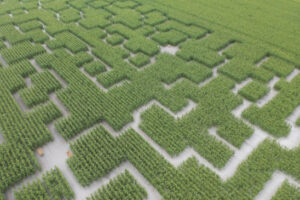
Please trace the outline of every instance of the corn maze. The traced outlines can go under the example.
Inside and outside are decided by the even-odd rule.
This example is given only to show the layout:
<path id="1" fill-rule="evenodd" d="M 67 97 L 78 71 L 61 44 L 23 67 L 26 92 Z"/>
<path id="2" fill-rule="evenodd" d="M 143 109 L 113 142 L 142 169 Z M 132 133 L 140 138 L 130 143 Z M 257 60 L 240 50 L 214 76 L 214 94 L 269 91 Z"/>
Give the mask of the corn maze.
<path id="1" fill-rule="evenodd" d="M 267 200 L 300 200 L 300 36 L 299 15 L 286 13 L 286 19 L 274 14 L 281 5 L 281 0 L 276 0 L 268 12 L 274 13 L 263 17 L 267 20 L 276 20 L 282 24 L 277 33 L 271 25 L 256 22 L 262 14 L 250 15 L 244 18 L 233 18 L 223 10 L 230 1 L 219 1 L 189 0 L 164 1 L 132 0 L 0 0 L 0 200 L 56 200 L 145 199 L 196 200 L 205 199 L 240 200 L 244 199 Z M 231 12 L 238 16 L 247 11 L 245 7 L 234 5 Z M 295 9 L 300 7 L 299 2 L 288 1 L 284 8 Z M 248 6 L 255 6 L 258 1 L 252 1 Z M 213 10 L 213 2 L 219 5 Z M 275 34 L 268 38 L 269 31 Z M 289 31 L 295 32 L 288 36 Z"/>

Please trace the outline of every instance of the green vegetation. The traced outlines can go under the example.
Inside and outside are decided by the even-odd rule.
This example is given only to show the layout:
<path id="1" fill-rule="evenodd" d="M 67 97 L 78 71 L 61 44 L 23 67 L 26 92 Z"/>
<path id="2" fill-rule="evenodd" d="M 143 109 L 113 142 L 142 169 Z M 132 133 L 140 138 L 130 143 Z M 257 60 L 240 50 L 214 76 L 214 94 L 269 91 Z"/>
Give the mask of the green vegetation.
<path id="1" fill-rule="evenodd" d="M 42 29 L 42 24 L 37 21 L 33 20 L 35 21 L 32 21 L 26 22 L 20 25 L 20 29 L 24 32 L 26 32 L 30 31 L 34 29 Z"/>
<path id="2" fill-rule="evenodd" d="M 74 193 L 69 184 L 65 178 L 57 167 L 47 172 L 42 176 L 42 180 L 38 179 L 29 184 L 23 186 L 23 188 L 17 191 L 15 191 L 15 196 L 16 200 L 21 200 L 42 199 L 48 200 L 55 199 L 63 199 L 70 200 L 74 198 Z"/>
<path id="3" fill-rule="evenodd" d="M 249 83 L 240 90 L 237 92 L 241 95 L 247 99 L 251 101 L 255 102 L 264 96 L 268 93 L 270 89 L 268 87 L 261 83 L 257 81 L 252 81 Z"/>
<path id="4" fill-rule="evenodd" d="M 51 1 L 53 2 L 48 2 L 43 5 L 44 8 L 53 10 L 53 11 L 57 12 L 68 8 L 68 5 L 63 1 Z"/>
<path id="5" fill-rule="evenodd" d="M 73 156 L 66 161 L 74 175 L 82 186 L 87 186 L 102 178 L 125 162 L 132 164 L 147 181 L 159 192 L 163 199 L 220 199 L 227 200 L 254 199 L 275 172 L 280 171 L 300 182 L 299 147 L 289 150 L 277 144 L 277 137 L 286 137 L 291 129 L 286 120 L 300 104 L 300 76 L 296 75 L 290 82 L 285 79 L 293 70 L 300 67 L 299 15 L 299 0 L 293 1 L 274 0 L 271 5 L 267 0 L 240 1 L 193 0 L 70 0 L 42 0 L 38 3 L 34 1 L 0 0 L 0 133 L 4 139 L 0 145 L 0 199 L 19 182 L 30 176 L 35 176 L 40 167 L 34 151 L 53 140 L 53 122 L 57 132 L 66 140 L 75 139 L 70 145 Z M 275 85 L 278 94 L 263 106 L 259 107 L 253 104 L 242 113 L 242 117 L 275 137 L 265 140 L 237 168 L 232 177 L 224 181 L 210 169 L 201 164 L 194 158 L 189 158 L 176 167 L 166 160 L 157 150 L 158 146 L 171 156 L 185 155 L 190 147 L 211 165 L 221 170 L 253 133 L 253 129 L 241 119 L 234 116 L 231 112 L 243 103 L 242 96 L 254 102 L 263 97 L 269 90 L 266 86 L 275 76 L 282 78 Z M 44 176 L 16 191 L 15 199 L 74 199 L 74 193 L 57 168 L 47 172 Z M 143 199 L 147 197 L 146 192 L 126 170 L 95 193 L 88 199 Z M 272 199 L 299 199 L 299 189 L 285 183 Z M 126 125 L 126 131 L 114 136 L 100 125 L 77 139 L 73 138 L 99 123 L 104 123 L 115 131 L 121 131 Z M 160 52 L 160 46 L 179 46 L 179 51 L 174 55 Z M 235 85 L 249 79 L 254 80 L 240 90 L 238 96 L 231 91 Z M 56 96 L 69 112 L 64 116 L 56 103 L 51 101 L 52 95 Z M 142 117 L 137 126 L 130 130 L 131 123 L 139 113 Z M 18 103 L 20 97 L 30 109 L 22 111 Z M 140 113 L 135 112 L 151 102 L 158 103 Z M 196 106 L 182 116 L 190 101 Z M 29 78 L 33 85 L 28 88 L 26 82 Z M 106 90 L 94 83 L 95 78 Z M 208 130 L 216 130 L 216 137 Z M 157 144 L 156 148 L 151 147 L 152 141 Z M 146 141 L 148 137 L 152 139 L 151 144 Z M 300 126 L 300 117 L 295 124 Z M 83 70 L 93 77 L 86 76 Z M 39 66 L 35 68 L 35 60 Z"/>
<path id="6" fill-rule="evenodd" d="M 52 136 L 49 131 L 40 119 L 28 117 L 23 114 L 10 92 L 6 88 L 0 87 L 1 97 L 0 95 L 1 105 L 1 111 L 2 115 L 0 117 L 0 122 L 2 133 L 8 143 L 12 143 L 16 145 L 20 145 L 20 147 L 28 148 L 32 150 L 52 140 Z"/>
<path id="7" fill-rule="evenodd" d="M 187 39 L 187 36 L 184 34 L 178 31 L 174 30 L 171 30 L 167 32 L 164 32 L 156 34 L 151 38 L 156 41 L 163 46 L 167 46 L 165 45 L 170 44 L 174 46 L 175 46 L 184 41 Z"/>
<path id="8" fill-rule="evenodd" d="M 288 86 L 288 81 L 284 78 L 282 78 L 278 81 L 277 81 L 275 85 L 274 84 L 274 88 L 277 90 L 280 90 L 285 87 Z"/>
<path id="9" fill-rule="evenodd" d="M 296 158 L 299 151 L 293 151 L 287 152 L 277 145 L 267 140 L 260 145 L 251 155 L 247 160 L 240 165 L 234 176 L 224 183 L 213 173 L 205 167 L 198 167 L 198 166 L 195 160 L 191 159 L 185 163 L 182 167 L 183 172 L 187 178 L 194 184 L 203 188 L 199 189 L 204 193 L 198 198 L 210 199 L 219 196 L 225 199 L 254 199 L 258 192 L 263 189 L 265 182 L 270 179 L 276 168 L 284 171 L 295 176 L 299 169 L 292 167 L 290 168 L 287 163 L 289 159 L 296 159 L 295 161 L 297 164 L 300 160 Z M 200 176 L 196 174 L 205 174 Z M 239 186 L 239 190 L 235 189 Z M 204 181 L 204 183 L 200 182 Z"/>
<path id="10" fill-rule="evenodd" d="M 196 39 L 201 37 L 205 35 L 207 32 L 208 31 L 204 29 L 196 26 L 190 25 L 192 26 L 186 26 L 181 23 L 180 23 L 176 21 L 170 20 L 156 26 L 158 30 L 164 32 L 172 30 L 175 30 L 183 33 L 187 35 L 192 38 Z"/>
<path id="11" fill-rule="evenodd" d="M 281 77 L 285 77 L 291 73 L 294 69 L 294 68 L 293 64 L 287 62 L 279 58 L 273 57 L 272 57 L 267 60 L 267 61 L 263 63 L 262 67 L 263 67 L 270 70 L 271 71 L 273 71 L 277 76 Z"/>
<path id="12" fill-rule="evenodd" d="M 43 43 L 49 39 L 49 38 L 46 34 L 42 32 L 42 30 L 37 29 L 35 30 L 30 31 L 26 34 L 31 37 L 33 42 L 38 43 Z"/>
<path id="13" fill-rule="evenodd" d="M 0 50 L 0 53 L 6 61 L 10 64 L 15 62 L 20 61 L 24 59 L 28 59 L 32 58 L 37 55 L 45 52 L 45 50 L 42 46 L 38 45 L 32 45 L 30 42 L 26 41 L 25 42 L 18 44 L 12 47 L 12 48 Z"/>
<path id="14" fill-rule="evenodd" d="M 135 66 L 140 67 L 141 67 L 149 63 L 150 63 L 150 58 L 144 54 L 143 53 L 139 53 L 137 54 L 133 57 L 132 57 L 129 59 L 131 63 L 133 63 Z"/>
<path id="15" fill-rule="evenodd" d="M 43 123 L 47 124 L 58 118 L 62 116 L 62 114 L 60 110 L 58 108 L 53 102 L 49 101 L 47 103 L 37 106 L 29 112 L 27 114 L 29 117 L 41 120 Z"/>
<path id="16" fill-rule="evenodd" d="M 293 80 L 280 90 L 278 95 L 277 95 L 269 102 L 260 108 L 254 105 L 251 106 L 241 114 L 252 123 L 257 125 L 271 134 L 277 137 L 281 137 L 285 136 L 289 133 L 290 129 L 289 125 L 284 121 L 294 110 L 298 106 L 300 102 L 300 97 L 299 93 L 300 89 L 300 76 L 296 76 Z"/>
<path id="17" fill-rule="evenodd" d="M 64 23 L 68 23 L 76 21 L 80 19 L 80 16 L 78 11 L 74 9 L 70 8 L 71 9 L 62 10 L 64 11 L 59 12 L 60 16 L 60 18 Z"/>
<path id="18" fill-rule="evenodd" d="M 177 169 L 168 162 L 145 141 L 139 134 L 132 130 L 129 130 L 111 142 L 115 141 L 119 145 L 113 149 L 123 151 L 127 158 L 139 171 L 159 192 L 165 199 L 177 199 L 194 197 L 197 199 L 210 199 L 214 198 L 233 199 L 242 199 L 244 198 L 253 199 L 264 186 L 265 182 L 268 181 L 276 170 L 280 170 L 295 177 L 299 181 L 299 168 L 296 166 L 299 165 L 299 149 L 288 151 L 282 148 L 275 143 L 267 140 L 260 145 L 251 155 L 248 159 L 241 164 L 234 176 L 224 183 L 218 176 L 209 169 L 198 163 L 195 158 L 190 158 Z M 96 133 L 92 131 L 82 138 L 77 142 L 85 141 L 84 137 L 88 138 Z M 87 150 L 90 149 L 87 142 L 83 149 Z M 96 154 L 90 158 L 99 159 Z M 115 151 L 115 156 L 120 153 Z M 79 156 L 78 152 L 73 156 Z M 293 158 L 293 164 L 290 162 Z M 239 186 L 239 190 L 235 189 Z"/>
<path id="19" fill-rule="evenodd" d="M 101 72 L 105 72 L 106 70 L 106 69 L 105 65 L 99 62 L 94 61 L 94 62 L 84 65 L 84 70 L 89 74 L 92 76 L 95 76 L 101 73 Z"/>
<path id="20" fill-rule="evenodd" d="M 11 14 L 14 16 L 24 14 L 24 10 L 20 9 L 16 9 L 16 10 L 11 11 Z"/>
<path id="21" fill-rule="evenodd" d="M 263 68 L 254 68 L 253 72 L 252 70 L 251 76 L 254 77 L 252 78 L 258 80 L 265 83 L 269 82 L 274 76 L 274 74 L 270 71 L 267 70 Z"/>
<path id="22" fill-rule="evenodd" d="M 109 184 L 104 186 L 92 195 L 91 197 L 87 198 L 87 200 L 92 200 L 111 199 L 132 199 L 141 200 L 147 197 L 147 194 L 145 190 L 139 185 L 131 174 L 126 170 L 125 172 L 110 181 Z"/>
<path id="23" fill-rule="evenodd" d="M 296 122 L 296 125 L 300 126 L 300 117 L 299 117 Z"/>
<path id="24" fill-rule="evenodd" d="M 34 173 L 40 167 L 33 153 L 28 148 L 24 148 L 21 146 L 15 143 L 16 144 L 13 143 L 9 144 L 4 144 L 0 145 L 0 154 L 1 152 L 0 163 L 1 170 L 0 173 L 0 191 L 5 191 L 16 183 L 20 181 L 26 177 Z"/>
<path id="25" fill-rule="evenodd" d="M 157 44 L 151 40 L 143 38 L 144 37 L 136 37 L 138 38 L 130 39 L 126 42 L 124 44 L 125 47 L 134 53 L 142 52 L 143 53 L 150 56 L 153 56 L 159 52 L 159 48 Z"/>
<path id="26" fill-rule="evenodd" d="M 6 47 L 6 46 L 3 41 L 0 40 L 0 49 L 2 49 Z"/>
<path id="27" fill-rule="evenodd" d="M 132 1 L 128 0 L 130 1 L 122 1 L 124 2 L 120 1 L 117 1 L 113 4 L 116 6 L 122 8 L 135 8 L 138 4 L 136 2 Z"/>
<path id="28" fill-rule="evenodd" d="M 29 40 L 29 37 L 24 34 L 22 34 L 18 31 L 15 28 L 12 24 L 6 24 L 8 25 L 1 26 L 1 30 L 0 33 L 2 36 L 0 37 L 4 37 L 9 43 L 13 45 L 19 43 Z M 4 22 L 8 20 L 3 19 L 5 20 Z"/>
<path id="29" fill-rule="evenodd" d="M 140 28 L 138 27 L 142 26 L 142 20 L 141 22 L 142 17 L 138 12 L 132 9 L 127 8 L 123 9 L 118 8 L 114 6 L 110 7 L 108 7 L 108 10 L 112 12 L 117 16 L 113 18 L 113 22 L 116 23 L 120 23 L 133 29 Z"/>
<path id="30" fill-rule="evenodd" d="M 113 34 L 113 35 L 107 38 L 107 42 L 113 45 L 117 45 L 122 43 L 123 41 L 123 37 L 118 34 Z"/>
<path id="31" fill-rule="evenodd" d="M 295 200 L 300 198 L 300 190 L 297 188 L 291 185 L 286 181 L 286 183 L 285 181 L 281 187 L 272 198 L 272 200 L 279 200 L 284 199 L 291 200 Z"/>
<path id="32" fill-rule="evenodd" d="M 219 72 L 227 76 L 228 76 L 238 82 L 241 82 L 247 78 L 251 73 L 252 64 L 249 63 L 243 59 L 238 58 L 234 57 L 234 58 L 230 60 L 230 62 L 221 67 L 218 71 Z"/>
<path id="33" fill-rule="evenodd" d="M 5 198 L 4 194 L 0 193 L 0 200 L 5 200 Z"/>
<path id="34" fill-rule="evenodd" d="M 231 92 L 230 94 L 227 89 L 232 87 L 232 82 L 225 78 L 221 77 L 211 82 L 200 90 L 196 92 L 191 90 L 189 96 L 195 98 L 195 101 L 199 103 L 196 109 L 195 109 L 185 116 L 178 120 L 178 133 L 180 137 L 184 137 L 182 132 L 186 132 L 187 136 L 191 136 L 190 141 L 194 143 L 197 147 L 203 150 L 209 145 L 200 145 L 203 139 L 197 139 L 199 134 L 208 127 L 219 126 L 220 130 L 219 134 L 234 145 L 239 147 L 243 142 L 245 140 L 252 134 L 253 130 L 242 122 L 234 118 L 228 111 L 236 107 L 241 103 L 241 99 L 234 97 Z M 144 130 L 147 134 L 152 132 L 157 135 L 161 135 L 167 139 L 167 141 L 173 141 L 167 138 L 166 130 L 172 137 L 176 135 L 172 129 L 177 129 L 173 124 L 169 124 L 170 118 L 165 121 L 162 118 L 162 114 L 156 114 L 155 121 L 153 124 L 148 126 L 148 128 Z M 225 164 L 226 160 L 224 153 L 221 159 L 211 158 L 220 168 L 222 159 Z M 209 157 L 213 155 L 210 153 L 206 152 L 204 157 Z M 213 137 L 211 137 L 212 143 L 206 142 L 208 144 L 214 144 L 215 142 Z M 155 123 L 162 124 L 159 128 L 155 125 Z M 182 89 L 187 87 L 183 84 L 186 87 L 178 88 L 178 91 L 182 91 Z M 205 135 L 205 137 L 208 141 L 210 137 Z M 177 143 L 182 140 L 175 140 Z M 215 152 L 213 156 L 218 156 Z M 177 89 L 174 85 L 174 90 Z M 218 144 L 218 149 L 221 145 Z M 154 130 L 150 132 L 151 128 Z M 144 123 L 142 122 L 142 128 Z M 213 149 L 211 148 L 207 147 L 208 149 Z M 166 128 L 162 127 L 166 126 Z"/>
<path id="35" fill-rule="evenodd" d="M 245 41 L 257 44 L 263 43 L 264 46 L 271 48 L 272 53 L 280 54 L 284 57 L 288 57 L 299 64 L 299 48 L 300 40 L 294 33 L 300 30 L 298 23 L 298 16 L 297 14 L 300 7 L 298 0 L 288 2 L 281 0 L 276 0 L 271 7 L 268 0 L 259 1 L 245 2 L 241 0 L 234 2 L 227 0 L 220 2 L 216 0 L 208 2 L 204 0 L 197 0 L 196 2 L 192 0 L 175 0 L 177 1 L 167 0 L 162 3 L 162 2 L 158 0 L 151 1 L 145 0 L 139 0 L 140 3 L 152 6 L 163 11 L 171 17 L 178 19 L 183 22 L 188 23 L 194 23 L 202 27 L 205 27 L 210 30 L 228 33 L 229 32 L 235 35 Z M 288 12 L 281 11 L 283 7 Z M 279 26 L 281 30 L 277 31 Z M 258 11 L 257 7 L 261 7 Z M 193 15 L 189 17 L 187 14 Z"/>
<path id="36" fill-rule="evenodd" d="M 49 198 L 45 187 L 44 188 L 40 180 L 36 180 L 38 181 L 32 183 L 32 184 L 27 186 L 23 186 L 22 191 L 20 191 L 15 193 L 16 199 L 32 199 L 37 198 L 49 200 L 51 199 Z"/>
<path id="37" fill-rule="evenodd" d="M 84 19 L 79 20 L 79 24 L 85 28 L 88 29 L 93 29 L 98 27 L 103 28 L 107 26 L 112 23 L 107 19 L 107 18 L 111 16 L 111 14 L 103 9 L 97 9 L 85 8 L 83 9 L 84 15 Z M 97 7 L 98 7 L 97 2 L 97 1 L 93 1 L 95 2 L 91 2 L 92 6 Z M 106 2 L 102 1 L 98 1 L 98 3 L 101 4 L 109 4 Z"/>
<path id="38" fill-rule="evenodd" d="M 20 91 L 20 95 L 24 102 L 28 107 L 31 107 L 40 103 L 42 103 L 48 100 L 48 94 L 49 94 L 61 88 L 60 84 L 52 74 L 48 71 L 44 71 L 44 72 L 32 75 L 30 77 L 32 81 L 33 85 L 33 87 L 23 89 Z"/>
<path id="39" fill-rule="evenodd" d="M 154 12 L 147 13 L 145 16 L 145 20 L 143 21 L 147 24 L 152 25 L 156 25 L 161 23 L 165 21 L 166 19 L 166 18 L 162 13 L 157 11 L 152 11 Z"/>
<path id="40" fill-rule="evenodd" d="M 105 6 L 109 5 L 109 2 L 99 1 L 92 1 L 94 2 L 90 2 L 89 5 L 94 8 L 101 8 Z"/>
<path id="41" fill-rule="evenodd" d="M 117 143 L 109 133 L 101 127 L 92 131 L 89 135 L 81 137 L 80 139 L 71 145 L 71 149 L 75 155 L 67 161 L 70 168 L 73 172 L 80 184 L 84 186 L 90 185 L 94 181 L 108 173 L 112 169 L 120 165 L 120 164 L 125 158 L 122 152 L 117 147 Z M 87 149 L 87 147 L 91 147 L 91 149 Z M 94 158 L 97 157 L 97 159 Z"/>
<path id="42" fill-rule="evenodd" d="M 50 121 L 54 119 L 58 115 L 57 110 L 55 113 L 51 104 L 45 105 L 45 109 L 52 112 L 43 113 L 44 108 L 40 109 L 36 108 L 33 112 L 23 114 L 16 102 L 14 100 L 12 93 L 15 92 L 21 88 L 25 87 L 25 83 L 23 79 L 36 71 L 32 65 L 27 61 L 22 61 L 5 68 L 0 68 L 0 102 L 1 102 L 0 106 L 1 110 L 0 121 L 1 133 L 5 139 L 5 143 L 0 145 L 1 152 L 0 165 L 0 191 L 4 192 L 18 182 L 35 173 L 40 167 L 33 153 L 36 148 L 52 140 L 52 136 L 46 127 L 43 122 Z"/>
<path id="43" fill-rule="evenodd" d="M 190 40 L 185 43 L 181 45 L 180 46 L 180 51 L 176 54 L 179 56 L 184 59 L 188 61 L 193 60 L 204 64 L 210 67 L 214 67 L 224 61 L 224 57 L 219 55 L 218 53 L 201 45 L 201 40 Z"/>
<path id="44" fill-rule="evenodd" d="M 64 47 L 68 49 L 73 53 L 77 53 L 81 51 L 86 51 L 88 50 L 85 44 L 77 38 L 72 34 L 65 32 L 66 33 L 61 33 L 57 35 L 56 36 L 56 40 L 48 41 L 46 43 L 48 47 L 52 50 Z"/>

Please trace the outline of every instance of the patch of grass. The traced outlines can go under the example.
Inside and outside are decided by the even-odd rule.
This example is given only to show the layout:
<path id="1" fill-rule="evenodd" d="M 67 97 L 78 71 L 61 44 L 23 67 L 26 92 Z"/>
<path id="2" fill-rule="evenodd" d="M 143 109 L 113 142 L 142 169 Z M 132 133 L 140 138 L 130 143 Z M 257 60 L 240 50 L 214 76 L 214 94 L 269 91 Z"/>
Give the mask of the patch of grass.
<path id="1" fill-rule="evenodd" d="M 159 31 L 167 32 L 166 31 L 174 30 L 179 31 L 185 34 L 194 39 L 200 38 L 200 37 L 205 35 L 207 32 L 208 31 L 204 29 L 196 26 L 190 25 L 191 26 L 186 26 L 176 21 L 170 20 L 169 20 L 157 25 L 156 26 Z"/>
<path id="2" fill-rule="evenodd" d="M 180 49 L 177 53 L 178 56 L 188 61 L 193 60 L 204 64 L 210 67 L 214 67 L 215 66 L 223 61 L 225 57 L 218 54 L 217 52 L 210 49 L 201 45 L 201 40 L 190 40 L 180 45 Z"/>
<path id="3" fill-rule="evenodd" d="M 43 174 L 42 179 L 37 179 L 32 182 L 33 183 L 28 184 L 19 190 L 14 193 L 16 200 L 33 199 L 40 199 L 49 200 L 53 198 L 54 199 L 61 199 L 72 200 L 74 197 L 74 193 L 72 189 L 60 170 L 56 167 L 56 168 L 50 170 Z"/>
<path id="4" fill-rule="evenodd" d="M 160 45 L 165 46 L 168 44 L 175 46 L 184 41 L 187 39 L 187 36 L 181 32 L 175 30 L 171 30 L 167 32 L 161 32 L 154 35 L 152 37 L 153 40 L 157 41 Z"/>
<path id="5" fill-rule="evenodd" d="M 253 81 L 249 83 L 240 90 L 237 92 L 241 95 L 247 99 L 251 101 L 255 102 L 264 96 L 268 93 L 270 89 L 265 85 L 257 81 Z"/>
<path id="6" fill-rule="evenodd" d="M 144 20 L 146 24 L 153 25 L 151 26 L 159 24 L 165 21 L 166 20 L 168 19 L 162 14 L 163 13 L 156 11 L 155 11 L 145 14 L 145 20 Z"/>
<path id="7" fill-rule="evenodd" d="M 92 195 L 92 196 L 87 198 L 87 200 L 92 200 L 113 199 L 129 199 L 142 200 L 146 198 L 147 194 L 146 190 L 140 185 L 130 173 L 126 170 L 125 171 L 125 172 L 119 175 L 115 178 L 111 180 L 110 180 L 109 184 L 104 186 L 93 194 Z"/>
<path id="8" fill-rule="evenodd" d="M 262 67 L 263 67 L 273 72 L 278 76 L 281 77 L 285 77 L 289 75 L 294 69 L 294 66 L 292 64 L 285 61 L 279 58 L 275 57 L 272 57 L 267 60 L 267 61 L 263 63 Z"/>
<path id="9" fill-rule="evenodd" d="M 276 90 L 281 90 L 283 88 L 288 86 L 289 84 L 285 78 L 282 78 L 278 81 L 277 81 L 274 87 Z"/>
<path id="10" fill-rule="evenodd" d="M 38 43 L 43 43 L 49 39 L 49 38 L 46 34 L 41 31 L 43 30 L 36 29 L 38 30 L 34 30 L 27 32 L 27 35 L 31 37 L 33 42 Z"/>
<path id="11" fill-rule="evenodd" d="M 80 184 L 84 186 L 88 186 L 94 181 L 104 176 L 111 170 L 120 165 L 125 159 L 124 154 L 120 148 L 118 148 L 118 144 L 111 134 L 102 127 L 98 127 L 100 128 L 95 129 L 88 134 L 82 137 L 71 145 L 71 148 L 74 154 L 72 157 L 67 160 L 68 165 L 73 172 L 77 179 Z M 86 148 L 89 146 L 93 146 L 94 148 L 90 150 Z"/>
<path id="12" fill-rule="evenodd" d="M 272 200 L 279 200 L 288 199 L 293 200 L 300 199 L 300 189 L 295 186 L 292 185 L 287 182 L 289 181 L 285 181 L 276 193 L 272 198 Z"/>
<path id="13" fill-rule="evenodd" d="M 27 32 L 34 29 L 40 29 L 42 28 L 42 24 L 35 20 L 27 22 L 24 23 L 19 25 L 20 28 L 23 32 Z"/>
<path id="14" fill-rule="evenodd" d="M 150 58 L 146 55 L 142 53 L 139 53 L 137 54 L 133 57 L 132 57 L 129 59 L 131 63 L 133 63 L 135 66 L 140 67 L 141 67 L 149 63 L 150 63 Z"/>
<path id="15" fill-rule="evenodd" d="M 84 65 L 84 69 L 88 74 L 92 76 L 96 76 L 96 75 L 101 73 L 102 72 L 106 71 L 106 69 L 105 65 L 99 62 L 95 61 L 94 62 Z"/>
<path id="16" fill-rule="evenodd" d="M 150 56 L 153 56 L 159 52 L 159 48 L 157 44 L 153 41 L 145 38 L 143 37 L 137 37 L 135 38 L 129 39 L 128 41 L 124 43 L 124 46 L 128 49 L 134 53 L 142 52 L 143 53 Z"/>
<path id="17" fill-rule="evenodd" d="M 300 117 L 299 117 L 296 122 L 296 125 L 299 126 L 300 126 Z"/>
<path id="18" fill-rule="evenodd" d="M 59 13 L 60 15 L 60 19 L 65 23 L 75 22 L 76 21 L 80 19 L 80 15 L 78 11 L 76 9 L 70 8 L 65 10 L 64 10 Z"/>
<path id="19" fill-rule="evenodd" d="M 13 63 L 24 59 L 28 59 L 32 58 L 37 55 L 45 52 L 45 50 L 42 46 L 38 45 L 33 45 L 28 41 L 21 43 L 16 45 L 11 48 L 7 49 L 4 49 L 0 51 L 1 54 L 7 63 Z"/>
<path id="20" fill-rule="evenodd" d="M 123 41 L 123 37 L 121 35 L 117 34 L 114 34 L 112 35 L 106 39 L 108 43 L 110 43 L 112 45 L 117 45 L 122 43 Z"/>

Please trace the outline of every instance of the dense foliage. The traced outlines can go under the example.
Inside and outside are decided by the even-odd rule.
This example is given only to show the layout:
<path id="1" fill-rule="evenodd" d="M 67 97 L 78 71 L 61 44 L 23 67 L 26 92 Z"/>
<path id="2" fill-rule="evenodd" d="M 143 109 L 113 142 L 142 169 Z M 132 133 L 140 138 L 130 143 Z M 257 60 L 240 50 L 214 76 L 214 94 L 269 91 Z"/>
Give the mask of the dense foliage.
<path id="1" fill-rule="evenodd" d="M 253 129 L 241 119 L 234 116 L 232 111 L 243 103 L 241 96 L 253 101 L 258 100 L 268 92 L 266 85 L 275 75 L 282 79 L 274 85 L 278 94 L 263 106 L 259 107 L 254 103 L 241 114 L 247 121 L 258 126 L 276 137 L 286 137 L 291 129 L 285 120 L 300 104 L 300 79 L 298 74 L 289 82 L 285 78 L 300 66 L 299 47 L 297 16 L 292 12 L 300 10 L 295 1 L 286 2 L 274 1 L 271 6 L 267 1 L 257 1 L 233 3 L 229 0 L 217 1 L 193 0 L 151 0 L 48 0 L 34 1 L 0 0 L 0 132 L 4 139 L 0 146 L 0 198 L 18 182 L 35 173 L 40 168 L 33 152 L 54 139 L 47 127 L 52 121 L 58 132 L 65 140 L 69 140 L 96 124 L 104 122 L 117 132 L 137 117 L 136 111 L 151 102 L 157 103 L 142 112 L 139 124 L 115 137 L 101 126 L 72 142 L 71 147 L 74 156 L 66 161 L 81 185 L 86 186 L 103 177 L 126 161 L 130 162 L 158 191 L 164 199 L 254 199 L 275 171 L 279 170 L 299 181 L 299 148 L 288 150 L 269 140 L 263 142 L 238 168 L 233 176 L 224 182 L 212 170 L 200 165 L 195 158 L 189 158 L 177 168 L 172 165 L 146 141 L 144 133 L 171 156 L 178 156 L 187 148 L 192 148 L 213 166 L 221 170 L 233 157 L 235 152 L 253 134 Z M 71 199 L 75 196 L 57 168 L 45 174 L 41 180 L 37 180 L 16 192 L 16 199 Z M 146 199 L 146 192 L 127 171 L 93 194 L 89 199 L 123 199 Z M 273 198 L 278 199 L 298 198 L 299 189 L 285 183 Z M 231 91 L 235 85 L 250 78 L 254 80 L 240 90 L 238 96 Z M 69 113 L 62 117 L 62 112 L 49 95 L 56 95 Z M 162 47 L 169 45 L 180 47 L 174 56 L 160 51 Z M 188 106 L 191 101 L 196 106 L 184 115 L 179 115 Z M 210 133 L 211 128 L 216 128 L 217 137 Z M 28 109 L 20 110 L 24 102 Z M 300 117 L 296 123 L 300 126 Z"/>
<path id="2" fill-rule="evenodd" d="M 89 75 L 94 76 L 95 76 L 105 71 L 106 71 L 106 69 L 105 65 L 99 62 L 94 62 L 84 65 L 84 69 Z"/>
<path id="3" fill-rule="evenodd" d="M 133 57 L 130 58 L 130 62 L 134 64 L 135 66 L 140 67 L 141 67 L 149 63 L 150 63 L 150 61 L 149 57 L 142 53 L 139 53 L 137 54 Z"/>
<path id="4" fill-rule="evenodd" d="M 1 144 L 0 147 L 0 191 L 6 191 L 9 187 L 13 185 L 17 182 L 34 173 L 40 167 L 33 153 L 28 148 L 24 148 L 17 144 Z"/>
<path id="5" fill-rule="evenodd" d="M 90 197 L 87 198 L 87 200 L 93 200 L 112 199 L 130 199 L 141 200 L 146 198 L 147 194 L 145 190 L 141 187 L 130 173 L 126 170 L 126 171 L 110 181 L 109 184 L 104 186 L 96 192 Z"/>
<path id="6" fill-rule="evenodd" d="M 12 48 L 0 50 L 0 52 L 4 59 L 9 63 L 13 63 L 27 58 L 28 59 L 29 59 L 41 53 L 45 52 L 45 50 L 42 46 L 38 45 L 32 45 L 29 41 L 25 41 L 25 42 L 18 44 L 12 47 Z"/>
<path id="7" fill-rule="evenodd" d="M 70 168 L 73 172 L 79 182 L 80 183 L 85 186 L 91 184 L 95 180 L 105 175 L 111 170 L 119 165 L 125 158 L 122 152 L 118 149 L 116 141 L 114 141 L 113 137 L 107 131 L 100 127 L 92 131 L 89 135 L 81 137 L 80 139 L 73 144 L 71 144 L 71 149 L 75 155 L 67 161 Z"/>
<path id="8" fill-rule="evenodd" d="M 271 71 L 273 71 L 277 76 L 281 77 L 281 76 L 285 77 L 291 73 L 294 69 L 294 68 L 293 64 L 287 62 L 281 59 L 274 57 L 272 57 L 267 60 L 267 61 L 263 63 L 262 67 L 263 67 L 270 70 Z"/>
<path id="9" fill-rule="evenodd" d="M 34 199 L 53 200 L 57 200 L 61 199 L 70 200 L 74 198 L 74 193 L 69 184 L 61 172 L 56 166 L 55 168 L 48 171 L 44 174 L 43 173 L 42 179 L 38 179 L 34 181 L 33 182 L 23 186 L 20 190 L 16 191 L 15 192 L 15 196 L 16 200 L 30 200 Z"/>
<path id="10" fill-rule="evenodd" d="M 251 101 L 255 102 L 264 96 L 268 93 L 270 89 L 268 87 L 261 83 L 257 81 L 252 81 L 249 83 L 240 90 L 237 92 L 241 95 L 247 99 Z"/>
<path id="11" fill-rule="evenodd" d="M 113 35 L 108 38 L 107 37 L 107 42 L 108 42 L 113 45 L 117 45 L 122 43 L 123 41 L 123 37 L 121 35 L 117 34 L 113 34 Z"/>
<path id="12" fill-rule="evenodd" d="M 22 98 L 24 102 L 28 107 L 32 107 L 36 105 L 44 102 L 48 100 L 48 94 L 49 94 L 61 88 L 60 84 L 56 79 L 48 70 L 42 72 L 37 74 L 33 74 L 30 78 L 33 84 L 33 87 L 27 88 L 24 89 L 20 91 L 20 95 Z"/>
<path id="13" fill-rule="evenodd" d="M 5 200 L 5 198 L 4 194 L 0 193 L 0 200 Z"/>
<path id="14" fill-rule="evenodd" d="M 272 198 L 272 200 L 277 200 L 286 199 L 293 200 L 300 199 L 300 190 L 294 186 L 290 185 L 287 181 L 283 183 L 283 184 L 280 188 Z"/>
<path id="15" fill-rule="evenodd" d="M 259 126 L 263 129 L 267 131 L 275 136 L 280 137 L 285 136 L 289 133 L 290 129 L 289 125 L 284 121 L 294 110 L 300 103 L 300 76 L 296 76 L 293 80 L 280 90 L 279 94 L 274 97 L 274 98 L 261 108 L 256 107 L 258 106 L 253 105 L 243 112 L 243 116 L 249 120 L 250 122 Z"/>
<path id="16" fill-rule="evenodd" d="M 296 125 L 300 126 L 300 117 L 299 117 L 296 122 Z"/>

